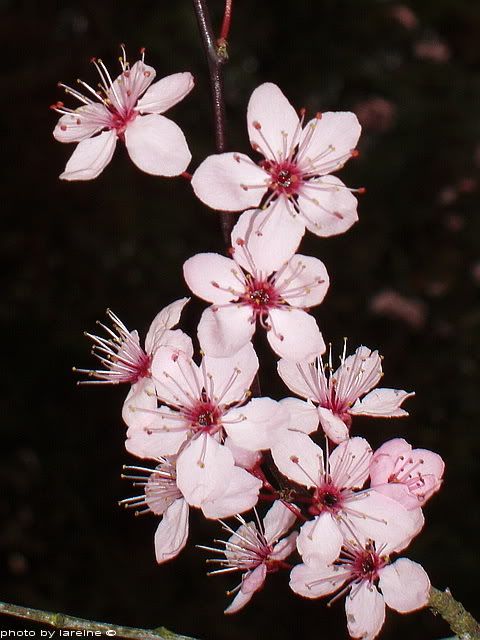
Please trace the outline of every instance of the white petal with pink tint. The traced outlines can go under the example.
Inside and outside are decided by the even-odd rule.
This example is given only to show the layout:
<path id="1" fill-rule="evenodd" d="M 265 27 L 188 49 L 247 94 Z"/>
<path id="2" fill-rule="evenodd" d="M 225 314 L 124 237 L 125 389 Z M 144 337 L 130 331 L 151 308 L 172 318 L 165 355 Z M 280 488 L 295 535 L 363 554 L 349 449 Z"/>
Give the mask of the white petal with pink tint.
<path id="1" fill-rule="evenodd" d="M 188 72 L 180 72 L 165 77 L 150 86 L 144 95 L 138 102 L 135 109 L 141 113 L 151 113 L 162 114 L 179 102 L 193 89 L 194 81 L 192 74 Z"/>
<path id="2" fill-rule="evenodd" d="M 183 270 L 185 280 L 190 289 L 199 297 L 209 302 L 220 304 L 226 303 L 237 298 L 245 289 L 243 272 L 232 259 L 215 253 L 201 253 L 190 258 L 184 263 Z"/>
<path id="3" fill-rule="evenodd" d="M 361 133 L 361 127 L 355 114 L 350 112 L 325 112 L 318 118 L 312 119 L 304 128 L 300 145 L 308 139 L 308 144 L 298 161 L 307 171 L 309 167 L 317 173 L 321 175 L 329 174 L 341 168 L 350 157 L 356 146 Z"/>
<path id="4" fill-rule="evenodd" d="M 156 72 L 154 68 L 144 63 L 143 60 L 139 60 L 129 69 L 120 74 L 113 83 L 113 87 L 109 89 L 108 96 L 114 108 L 121 112 L 132 110 L 139 97 L 150 85 L 156 76 Z"/>
<path id="5" fill-rule="evenodd" d="M 298 204 L 305 226 L 314 234 L 321 237 L 328 237 L 342 233 L 349 229 L 358 219 L 357 208 L 357 200 L 341 180 L 334 176 L 329 176 L 305 183 L 304 183 L 298 197 Z"/>
<path id="6" fill-rule="evenodd" d="M 316 392 L 313 386 L 307 362 L 296 362 L 292 360 L 282 359 L 278 363 L 277 368 L 279 376 L 291 391 L 306 399 L 318 401 Z"/>
<path id="7" fill-rule="evenodd" d="M 398 417 L 407 416 L 408 412 L 399 407 L 407 397 L 415 396 L 414 392 L 409 393 L 403 390 L 377 388 L 366 395 L 362 400 L 358 400 L 348 411 L 353 415 L 365 415 L 377 417 Z"/>
<path id="8" fill-rule="evenodd" d="M 323 300 L 329 287 L 329 277 L 327 271 L 323 262 L 314 257 L 297 254 L 290 259 L 287 267 L 281 271 L 281 274 L 276 281 L 276 288 L 281 294 L 283 299 L 293 306 L 306 308 L 320 304 Z M 301 287 L 301 292 L 296 290 Z"/>
<path id="9" fill-rule="evenodd" d="M 254 90 L 249 101 L 247 112 L 248 133 L 252 146 L 258 146 L 262 154 L 269 159 L 279 159 L 285 147 L 288 149 L 292 143 L 296 131 L 299 124 L 297 113 L 278 86 L 272 83 L 264 83 Z M 258 124 L 261 127 L 259 131 Z"/>
<path id="10" fill-rule="evenodd" d="M 187 437 L 188 431 L 188 424 L 178 420 L 168 420 L 168 413 L 177 416 L 169 407 L 162 407 L 157 411 L 155 407 L 145 411 L 137 400 L 136 406 L 132 407 L 132 402 L 128 403 L 125 408 L 126 412 L 124 418 L 129 427 L 125 444 L 126 450 L 137 457 L 151 459 L 176 454 Z M 128 414 L 130 419 L 127 423 Z"/>
<path id="11" fill-rule="evenodd" d="M 343 488 L 358 489 L 364 485 L 369 475 L 370 462 L 373 454 L 369 443 L 364 439 L 360 437 L 355 437 L 347 440 L 338 445 L 331 453 L 329 459 L 330 476 L 335 485 Z"/>
<path id="12" fill-rule="evenodd" d="M 182 310 L 190 299 L 185 297 L 172 303 L 161 310 L 154 319 L 151 324 L 145 339 L 145 351 L 151 355 L 159 346 L 164 344 L 163 340 L 166 330 L 172 329 L 179 322 Z M 177 337 L 180 338 L 179 334 Z M 193 353 L 188 355 L 193 355 Z"/>
<path id="13" fill-rule="evenodd" d="M 128 126 L 125 131 L 125 143 L 130 157 L 136 166 L 143 171 L 152 175 L 167 176 L 177 176 L 187 169 L 191 156 L 183 131 L 172 121 L 161 115 L 153 114 L 139 115 Z"/>
<path id="14" fill-rule="evenodd" d="M 60 176 L 60 178 L 68 181 L 85 180 L 95 179 L 103 170 L 110 161 L 113 155 L 116 145 L 117 137 L 115 131 L 105 131 L 92 138 L 85 139 L 78 144 L 66 165 L 65 170 Z"/>
<path id="15" fill-rule="evenodd" d="M 184 499 L 180 498 L 175 501 L 166 511 L 162 519 L 157 528 L 154 539 L 155 551 L 156 559 L 158 563 L 163 563 L 177 556 L 184 547 L 187 541 L 189 529 L 188 523 L 189 509 L 188 505 Z"/>
<path id="16" fill-rule="evenodd" d="M 271 448 L 271 452 L 275 463 L 279 470 L 291 480 L 297 483 L 310 488 L 316 485 L 324 471 L 323 454 L 322 449 L 317 445 L 305 434 L 288 430 Z"/>
<path id="17" fill-rule="evenodd" d="M 382 553 L 388 554 L 392 551 L 402 551 L 423 528 L 424 520 L 421 509 L 407 510 L 394 500 L 373 490 L 370 490 L 366 493 L 354 495 L 351 499 L 346 501 L 345 514 L 359 539 L 362 543 L 372 539 L 376 541 L 378 547 L 382 546 Z M 347 538 L 350 533 L 345 529 L 344 533 Z M 353 511 L 347 511 L 349 507 Z"/>
<path id="18" fill-rule="evenodd" d="M 342 571 L 339 567 L 330 565 L 326 563 L 318 562 L 310 565 L 304 564 L 299 564 L 294 567 L 290 575 L 290 587 L 294 592 L 307 598 L 318 598 L 334 592 L 347 580 L 350 574 L 346 571 Z"/>
<path id="19" fill-rule="evenodd" d="M 364 580 L 358 588 L 353 587 L 345 602 L 348 631 L 353 638 L 361 638 L 365 640 L 373 640 L 379 633 L 383 625 L 385 618 L 385 604 L 383 598 L 376 588 L 367 581 Z"/>
<path id="20" fill-rule="evenodd" d="M 251 322 L 251 309 L 247 306 L 231 305 L 214 310 L 211 306 L 204 311 L 198 326 L 198 337 L 202 350 L 211 357 L 227 357 L 234 354 L 250 341 L 255 332 L 256 324 Z"/>
<path id="21" fill-rule="evenodd" d="M 267 513 L 263 521 L 265 539 L 271 544 L 275 543 L 292 527 L 296 520 L 296 515 L 281 502 L 281 501 L 276 500 Z"/>
<path id="22" fill-rule="evenodd" d="M 173 347 L 163 346 L 158 348 L 153 357 L 151 365 L 152 378 L 153 378 L 157 395 L 160 400 L 173 406 L 177 406 L 180 404 L 184 406 L 190 406 L 192 402 L 192 397 L 196 397 L 199 395 L 198 388 L 198 381 L 201 377 L 198 366 L 184 353 Z"/>
<path id="23" fill-rule="evenodd" d="M 312 404 L 296 398 L 284 398 L 278 403 L 288 410 L 290 417 L 289 430 L 294 431 L 300 431 L 306 434 L 309 434 L 318 429 L 318 415 L 317 408 Z"/>
<path id="24" fill-rule="evenodd" d="M 285 538 L 279 541 L 275 546 L 272 552 L 270 557 L 275 560 L 283 560 L 287 558 L 295 550 L 296 546 L 296 541 L 298 537 L 298 532 L 294 531 Z"/>
<path id="25" fill-rule="evenodd" d="M 107 108 L 102 104 L 93 103 L 81 106 L 72 113 L 67 113 L 60 118 L 53 132 L 54 138 L 58 141 L 64 143 L 78 142 L 91 137 L 103 128 L 108 127 L 111 119 L 111 115 Z"/>
<path id="26" fill-rule="evenodd" d="M 233 356 L 222 358 L 213 358 L 207 355 L 205 356 L 203 361 L 208 377 L 211 381 L 212 389 L 211 398 L 224 405 L 228 405 L 243 399 L 248 391 L 258 370 L 259 364 L 255 351 L 251 343 L 249 342 Z"/>
<path id="27" fill-rule="evenodd" d="M 343 400 L 351 402 L 355 401 L 360 396 L 365 394 L 377 385 L 382 376 L 382 369 L 381 358 L 377 351 L 372 351 L 367 347 L 361 346 L 356 349 L 354 354 L 347 357 L 335 372 L 332 377 L 335 382 L 337 393 Z"/>
<path id="28" fill-rule="evenodd" d="M 234 467 L 233 457 L 230 451 L 207 434 L 202 434 L 190 442 L 180 454 L 177 461 L 177 486 L 189 504 L 193 506 L 202 507 L 204 502 L 213 500 L 225 494 L 225 489 L 230 483 Z"/>
<path id="29" fill-rule="evenodd" d="M 269 310 L 269 319 L 272 329 L 267 332 L 267 338 L 273 350 L 281 357 L 296 361 L 311 359 L 325 351 L 325 344 L 317 324 L 315 318 L 302 310 L 289 307 Z"/>
<path id="30" fill-rule="evenodd" d="M 349 438 L 349 429 L 343 420 L 329 409 L 322 407 L 318 407 L 318 412 L 320 423 L 325 434 L 330 440 L 336 444 L 340 443 Z"/>
<path id="31" fill-rule="evenodd" d="M 385 567 L 379 572 L 379 586 L 383 594 L 384 600 L 389 607 L 401 613 L 407 613 L 425 607 L 428 603 L 431 584 L 428 576 L 422 566 L 406 558 L 400 558 L 392 564 Z"/>
<path id="32" fill-rule="evenodd" d="M 312 521 L 309 521 L 302 525 L 297 541 L 297 548 L 304 562 L 308 564 L 322 562 L 328 563 L 332 562 L 338 558 L 343 542 L 343 536 L 335 518 L 330 513 L 326 512 L 318 516 Z"/>
<path id="33" fill-rule="evenodd" d="M 268 174 L 245 155 L 238 153 L 224 153 L 207 157 L 199 166 L 194 173 L 191 181 L 192 187 L 197 197 L 205 204 L 211 208 L 226 211 L 237 211 L 258 206 L 268 187 Z M 245 188 L 248 184 L 256 188 Z"/>
<path id="34" fill-rule="evenodd" d="M 262 458 L 262 453 L 258 451 L 250 451 L 236 445 L 229 436 L 225 440 L 224 445 L 229 448 L 234 458 L 235 465 L 243 468 L 247 470 L 253 469 L 258 464 Z"/>
<path id="35" fill-rule="evenodd" d="M 292 216 L 281 197 L 264 210 L 258 209 L 244 212 L 240 217 L 232 232 L 232 245 L 235 250 L 237 240 L 241 239 L 248 243 L 248 247 L 255 260 L 256 268 L 267 275 L 276 270 L 284 263 L 290 259 L 298 247 L 305 231 L 305 225 L 299 216 Z M 235 258 L 246 270 L 250 270 L 251 266 L 244 253 L 241 249 L 237 248 L 235 252 Z"/>
<path id="36" fill-rule="evenodd" d="M 224 612 L 226 614 L 232 614 L 237 612 L 247 604 L 251 599 L 256 591 L 258 591 L 263 585 L 265 581 L 267 573 L 267 568 L 264 562 L 258 566 L 242 580 L 242 584 L 240 590 L 230 605 Z"/>
<path id="37" fill-rule="evenodd" d="M 223 487 L 223 491 L 210 499 L 206 499 L 201 506 L 203 512 L 206 517 L 214 519 L 230 517 L 248 510 L 254 507 L 258 500 L 258 496 L 262 483 L 261 481 L 243 469 L 234 466 L 224 479 Z"/>
<path id="38" fill-rule="evenodd" d="M 277 442 L 279 433 L 286 430 L 289 420 L 289 414 L 279 403 L 269 398 L 255 398 L 243 406 L 229 411 L 225 417 L 223 424 L 224 428 L 227 433 L 237 445 L 249 450 L 255 451 L 268 449 Z"/>

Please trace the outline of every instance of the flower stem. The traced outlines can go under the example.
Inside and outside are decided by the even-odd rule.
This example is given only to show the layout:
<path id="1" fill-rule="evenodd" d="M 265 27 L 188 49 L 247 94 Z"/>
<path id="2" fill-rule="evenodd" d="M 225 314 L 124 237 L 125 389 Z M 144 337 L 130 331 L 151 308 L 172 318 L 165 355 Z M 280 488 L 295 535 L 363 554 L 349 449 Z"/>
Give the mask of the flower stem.
<path id="1" fill-rule="evenodd" d="M 232 9 L 233 0 L 226 0 L 225 5 L 224 17 L 223 20 L 219 38 L 217 42 L 219 48 L 224 47 L 225 49 L 225 56 L 227 53 L 228 37 L 231 23 Z"/>
<path id="2" fill-rule="evenodd" d="M 91 621 L 84 619 L 66 615 L 60 613 L 56 613 L 0 602 L 0 614 L 3 614 L 39 623 L 53 627 L 57 629 L 64 629 L 81 631 L 98 632 L 108 637 L 114 637 L 136 640 L 196 640 L 183 635 L 179 635 L 162 627 L 154 629 L 141 629 L 116 625 L 107 623 Z"/>
<path id="3" fill-rule="evenodd" d="M 226 149 L 226 124 L 222 66 L 228 59 L 226 41 L 218 42 L 214 35 L 206 0 L 192 0 L 208 64 L 212 94 L 215 137 L 215 145 L 217 153 L 223 153 Z M 232 213 L 221 212 L 221 225 L 223 238 L 227 247 L 231 244 L 230 235 L 236 219 Z M 226 1 L 224 21 L 222 28 L 222 34 L 225 27 L 227 35 L 230 26 L 231 16 L 231 0 Z"/>
<path id="4" fill-rule="evenodd" d="M 480 626 L 470 613 L 466 611 L 462 604 L 454 599 L 448 587 L 444 592 L 433 587 L 431 587 L 428 606 L 435 614 L 439 614 L 449 625 L 452 631 L 455 633 L 459 640 L 480 640 Z"/>

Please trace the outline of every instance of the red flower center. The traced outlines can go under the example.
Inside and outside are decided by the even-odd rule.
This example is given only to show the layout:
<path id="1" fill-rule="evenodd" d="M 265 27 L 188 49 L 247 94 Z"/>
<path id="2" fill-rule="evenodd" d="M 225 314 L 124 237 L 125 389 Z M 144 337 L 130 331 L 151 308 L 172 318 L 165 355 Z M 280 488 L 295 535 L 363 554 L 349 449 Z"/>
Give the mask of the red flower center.
<path id="1" fill-rule="evenodd" d="M 342 508 L 343 498 L 341 491 L 332 484 L 329 483 L 316 488 L 312 500 L 312 504 L 309 509 L 309 512 L 313 515 L 318 515 L 326 511 L 332 513 L 336 513 Z"/>
<path id="2" fill-rule="evenodd" d="M 289 196 L 295 195 L 298 191 L 302 180 L 301 174 L 296 164 L 291 162 L 274 163 L 266 160 L 262 165 L 264 169 L 270 173 L 272 180 L 270 185 L 270 189 L 278 194 L 283 194 Z"/>
<path id="3" fill-rule="evenodd" d="M 222 426 L 219 423 L 221 413 L 217 406 L 209 400 L 199 401 L 193 409 L 189 413 L 188 417 L 194 430 L 212 434 L 216 432 Z"/>

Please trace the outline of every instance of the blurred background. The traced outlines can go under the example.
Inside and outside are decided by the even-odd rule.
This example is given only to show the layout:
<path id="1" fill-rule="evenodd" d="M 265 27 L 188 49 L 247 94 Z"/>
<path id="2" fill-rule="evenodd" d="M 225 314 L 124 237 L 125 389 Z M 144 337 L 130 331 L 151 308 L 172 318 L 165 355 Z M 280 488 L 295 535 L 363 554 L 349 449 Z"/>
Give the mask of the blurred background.
<path id="1" fill-rule="evenodd" d="M 126 43 L 132 63 L 143 45 L 158 77 L 188 69 L 196 76 L 196 90 L 168 114 L 183 128 L 193 154 L 191 171 L 214 149 L 207 71 L 190 1 L 142 0 L 131 2 L 0 0 L 3 104 L 0 131 L 3 152 L 0 316 L 3 323 L 0 476 L 0 600 L 143 628 L 163 626 L 204 640 L 319 637 L 335 640 L 347 637 L 342 602 L 327 609 L 322 601 L 305 601 L 289 593 L 287 574 L 274 574 L 247 609 L 233 617 L 224 617 L 225 590 L 237 584 L 236 576 L 205 577 L 205 554 L 191 546 L 173 563 L 157 567 L 152 549 L 156 517 L 135 518 L 117 506 L 117 501 L 134 493 L 120 477 L 121 465 L 127 463 L 120 410 L 127 388 L 77 387 L 71 366 L 94 366 L 83 330 L 92 330 L 108 306 L 143 335 L 159 308 L 188 293 L 180 271 L 184 260 L 198 251 L 222 250 L 218 216 L 195 200 L 185 179 L 153 179 L 134 168 L 120 144 L 110 165 L 96 181 L 65 184 L 57 179 L 74 147 L 54 142 L 51 133 L 57 118 L 47 107 L 65 97 L 55 83 L 98 82 L 89 58 L 100 55 L 115 75 L 120 42 Z M 409 549 L 409 557 L 423 564 L 437 588 L 448 587 L 473 613 L 477 607 L 479 511 L 480 237 L 479 199 L 480 135 L 480 3 L 464 0 L 427 0 L 409 3 L 366 0 L 299 0 L 289 5 L 272 1 L 236 0 L 230 39 L 230 62 L 225 69 L 229 149 L 249 152 L 244 113 L 251 91 L 263 81 L 277 82 L 295 106 L 310 110 L 354 110 L 364 127 L 359 156 L 340 173 L 347 185 L 368 187 L 359 204 L 360 222 L 344 236 L 328 239 L 306 238 L 301 251 L 320 257 L 327 265 L 333 285 L 316 315 L 326 338 L 340 351 L 344 335 L 353 349 L 362 343 L 384 354 L 384 386 L 417 391 L 408 404 L 410 418 L 392 421 L 357 419 L 353 427 L 376 446 L 389 437 L 404 436 L 417 447 L 431 447 L 447 460 L 444 488 L 426 507 L 426 528 Z M 446 625 L 426 611 L 405 617 L 389 612 L 382 638 L 434 639 L 450 635 Z M 287 395 L 267 351 L 268 362 L 262 382 L 264 394 Z M 193 542 L 207 544 L 220 528 L 192 514 Z M 185 314 L 183 328 L 193 332 L 203 305 L 194 301 Z M 34 625 L 0 617 L 0 629 L 40 629 Z M 210 0 L 212 19 L 219 29 L 223 10 L 222 0 Z"/>

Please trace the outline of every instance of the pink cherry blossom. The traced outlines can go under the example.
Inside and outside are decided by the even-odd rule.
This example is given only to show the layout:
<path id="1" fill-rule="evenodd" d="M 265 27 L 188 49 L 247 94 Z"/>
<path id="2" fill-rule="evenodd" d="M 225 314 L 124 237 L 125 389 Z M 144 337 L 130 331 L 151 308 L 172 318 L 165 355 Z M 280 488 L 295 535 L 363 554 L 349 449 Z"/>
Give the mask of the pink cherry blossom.
<path id="1" fill-rule="evenodd" d="M 283 264 L 275 260 L 275 247 L 266 245 L 262 251 L 259 245 L 252 251 L 245 239 L 233 233 L 234 247 L 231 258 L 211 253 L 197 254 L 184 263 L 184 277 L 191 290 L 201 298 L 214 304 L 204 311 L 198 329 L 199 340 L 204 351 L 214 357 L 230 356 L 250 341 L 258 324 L 267 331 L 267 337 L 271 347 L 278 355 L 295 360 L 302 360 L 325 350 L 323 339 L 314 318 L 306 313 L 305 309 L 321 303 L 329 286 L 329 278 L 323 262 L 315 258 L 296 254 Z"/>
<path id="2" fill-rule="evenodd" d="M 381 538 L 376 540 L 368 540 L 363 543 L 353 540 L 345 541 L 340 556 L 333 561 L 326 562 L 317 557 L 310 562 L 298 565 L 291 572 L 290 586 L 294 592 L 308 598 L 317 598 L 337 592 L 336 599 L 348 592 L 345 604 L 348 630 L 351 637 L 372 640 L 378 635 L 385 619 L 385 604 L 402 614 L 426 607 L 429 598 L 430 584 L 428 576 L 420 565 L 406 558 L 400 558 L 390 564 L 389 554 L 399 550 Z"/>
<path id="3" fill-rule="evenodd" d="M 130 68 L 123 45 L 121 61 L 122 73 L 113 81 L 102 60 L 92 59 L 100 77 L 100 87 L 96 90 L 82 80 L 78 81 L 88 95 L 61 83 L 67 93 L 80 101 L 82 105 L 76 109 L 66 108 L 61 101 L 51 107 L 62 115 L 52 135 L 62 143 L 79 143 L 59 178 L 66 180 L 89 180 L 97 177 L 111 160 L 118 139 L 124 141 L 130 157 L 136 166 L 145 172 L 153 175 L 174 176 L 181 174 L 188 167 L 191 157 L 183 132 L 174 122 L 161 115 L 185 97 L 193 88 L 193 76 L 187 72 L 170 75 L 152 84 L 156 73 L 153 68 L 145 64 L 143 49 L 141 59 Z"/>
<path id="4" fill-rule="evenodd" d="M 305 433 L 291 427 L 271 448 L 272 457 L 280 472 L 295 483 L 305 486 L 310 492 L 310 498 L 303 496 L 303 503 L 308 506 L 308 513 L 315 518 L 304 523 L 297 541 L 298 551 L 306 563 L 316 555 L 330 561 L 338 556 L 344 540 L 345 531 L 368 538 L 381 536 L 399 548 L 404 548 L 421 529 L 424 521 L 421 508 L 409 512 L 396 501 L 371 489 L 360 491 L 368 479 L 372 451 L 367 441 L 359 437 L 354 437 L 343 442 L 330 453 L 328 449 L 325 463 L 322 449 Z"/>
<path id="5" fill-rule="evenodd" d="M 129 452 L 140 457 L 150 457 L 178 454 L 177 469 L 177 484 L 190 505 L 200 507 L 209 518 L 226 517 L 246 510 L 256 503 L 261 482 L 245 470 L 236 465 L 234 455 L 224 444 L 227 435 L 237 447 L 253 452 L 269 449 L 279 431 L 285 428 L 287 414 L 279 404 L 269 398 L 256 398 L 249 400 L 249 388 L 258 369 L 258 361 L 253 346 L 249 343 L 231 358 L 218 359 L 205 356 L 199 367 L 187 354 L 168 347 L 157 349 L 152 362 L 152 374 L 155 392 L 135 396 L 126 406 L 124 416 L 128 425 L 126 448 Z"/>
<path id="6" fill-rule="evenodd" d="M 256 522 L 248 522 L 240 516 L 235 516 L 241 525 L 236 531 L 226 524 L 222 522 L 224 529 L 232 535 L 227 541 L 215 540 L 225 548 L 215 548 L 198 545 L 200 548 L 221 554 L 225 557 L 207 560 L 208 563 L 216 564 L 220 568 L 210 571 L 208 575 L 238 572 L 242 572 L 241 583 L 227 594 L 236 594 L 234 599 L 224 613 L 229 614 L 236 613 L 250 601 L 256 591 L 262 588 L 268 573 L 272 573 L 289 566 L 283 561 L 295 550 L 296 532 L 292 532 L 288 537 L 281 539 L 294 524 L 296 517 L 282 502 L 276 500 L 261 523 L 256 513 Z"/>
<path id="7" fill-rule="evenodd" d="M 122 500 L 120 504 L 128 509 L 135 509 L 135 515 L 152 513 L 163 517 L 157 528 L 154 539 L 155 551 L 157 562 L 162 563 L 177 556 L 184 547 L 188 538 L 188 523 L 189 507 L 177 485 L 176 481 L 175 458 L 161 458 L 155 469 L 136 466 L 127 466 L 123 468 L 130 473 L 124 477 L 133 481 L 135 487 L 143 487 L 142 493 L 136 496 Z"/>
<path id="8" fill-rule="evenodd" d="M 357 202 L 351 191 L 337 177 L 329 175 L 342 167 L 348 159 L 356 154 L 355 148 L 361 129 L 355 114 L 346 112 L 329 112 L 317 115 L 304 126 L 305 110 L 301 111 L 301 118 L 278 87 L 270 82 L 256 88 L 250 99 L 247 112 L 248 132 L 252 148 L 265 158 L 257 164 L 243 153 L 227 153 L 209 156 L 193 174 L 192 186 L 199 199 L 212 208 L 225 211 L 237 211 L 252 208 L 258 209 L 255 219 L 255 234 L 266 234 L 275 244 L 289 243 L 290 254 L 295 252 L 306 228 L 320 236 L 329 236 L 345 232 L 357 219 Z"/>
<path id="9" fill-rule="evenodd" d="M 315 362 L 296 363 L 283 358 L 278 364 L 278 371 L 285 384 L 295 393 L 317 404 L 320 422 L 326 435 L 336 444 L 348 438 L 353 415 L 362 415 L 389 418 L 407 416 L 407 412 L 400 408 L 404 400 L 414 394 L 402 390 L 375 388 L 383 374 L 380 354 L 362 345 L 350 356 L 346 357 L 345 350 L 341 360 L 341 366 L 334 372 L 330 358 L 327 366 L 319 356 Z"/>
<path id="10" fill-rule="evenodd" d="M 81 381 L 81 384 L 110 384 L 129 383 L 133 385 L 145 378 L 150 378 L 150 369 L 153 356 L 157 349 L 161 346 L 171 345 L 193 353 L 190 338 L 180 330 L 171 330 L 179 321 L 182 310 L 189 299 L 183 298 L 172 303 L 160 311 L 153 321 L 148 331 L 145 341 L 145 348 L 141 348 L 138 332 L 129 330 L 121 320 L 111 311 L 107 309 L 107 316 L 112 323 L 112 328 L 98 322 L 99 326 L 106 332 L 106 337 L 85 333 L 93 342 L 92 352 L 104 368 L 95 370 L 81 369 L 74 368 L 75 373 L 86 374 L 94 380 Z"/>
<path id="11" fill-rule="evenodd" d="M 424 504 L 441 486 L 445 466 L 441 457 L 437 454 L 425 449 L 413 449 L 411 445 L 403 439 L 397 438 L 385 443 L 376 451 L 371 460 L 370 469 L 371 486 L 376 490 L 397 500 L 408 509 L 414 509 Z"/>

